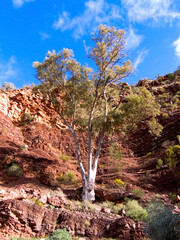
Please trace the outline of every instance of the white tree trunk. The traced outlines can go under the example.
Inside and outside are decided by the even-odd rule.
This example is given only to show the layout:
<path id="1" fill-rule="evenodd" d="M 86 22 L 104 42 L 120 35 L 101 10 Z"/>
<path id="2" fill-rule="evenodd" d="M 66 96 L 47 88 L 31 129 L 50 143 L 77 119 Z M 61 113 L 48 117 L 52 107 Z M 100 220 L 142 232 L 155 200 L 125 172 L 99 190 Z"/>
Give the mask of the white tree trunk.
<path id="1" fill-rule="evenodd" d="M 82 201 L 86 200 L 90 201 L 94 201 L 95 199 L 95 193 L 94 188 L 95 184 L 96 172 L 92 170 L 91 169 L 90 174 L 89 178 L 88 178 L 86 183 L 83 183 Z"/>

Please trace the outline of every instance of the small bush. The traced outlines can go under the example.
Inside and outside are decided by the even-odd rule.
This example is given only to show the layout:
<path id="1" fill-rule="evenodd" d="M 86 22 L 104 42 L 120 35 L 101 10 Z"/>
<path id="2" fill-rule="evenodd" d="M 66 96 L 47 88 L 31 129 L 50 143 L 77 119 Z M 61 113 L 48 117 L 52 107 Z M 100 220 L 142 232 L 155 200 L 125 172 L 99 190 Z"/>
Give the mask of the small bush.
<path id="1" fill-rule="evenodd" d="M 162 167 L 163 163 L 163 160 L 162 159 L 158 159 L 157 162 L 156 168 L 158 168 Z"/>
<path id="2" fill-rule="evenodd" d="M 20 177 L 18 178 L 22 177 L 23 172 L 21 168 L 17 163 L 14 163 L 8 168 L 7 173 L 8 175 L 14 177 Z"/>
<path id="3" fill-rule="evenodd" d="M 118 186 L 124 186 L 126 184 L 120 179 L 115 179 L 114 182 L 115 185 Z"/>
<path id="4" fill-rule="evenodd" d="M 175 75 L 173 73 L 169 73 L 168 75 L 168 79 L 172 81 L 175 79 Z"/>
<path id="5" fill-rule="evenodd" d="M 180 223 L 180 216 L 177 214 L 173 214 L 173 208 L 171 207 L 167 207 L 161 202 L 152 202 L 147 209 L 148 215 L 146 219 L 145 233 L 147 233 L 148 237 L 149 237 L 154 240 L 179 240 L 180 238 L 180 233 L 179 229 Z"/>
<path id="6" fill-rule="evenodd" d="M 66 183 L 71 183 L 76 182 L 76 178 L 74 172 L 68 170 L 66 173 L 60 175 L 62 176 L 59 177 L 59 181 Z"/>
<path id="7" fill-rule="evenodd" d="M 49 240 L 72 240 L 72 237 L 70 233 L 65 230 L 67 229 L 59 229 L 55 230 L 51 236 L 50 235 Z"/>
<path id="8" fill-rule="evenodd" d="M 162 117 L 166 119 L 170 117 L 169 116 L 168 113 L 162 113 Z"/>
<path id="9" fill-rule="evenodd" d="M 145 155 L 148 157 L 152 155 L 154 153 L 150 152 L 149 152 Z"/>
<path id="10" fill-rule="evenodd" d="M 20 148 L 21 151 L 24 151 L 28 149 L 28 146 L 26 145 L 21 145 Z"/>
<path id="11" fill-rule="evenodd" d="M 43 204 L 39 198 L 38 199 L 34 198 L 31 200 L 33 200 L 35 204 L 39 206 L 43 206 Z"/>
<path id="12" fill-rule="evenodd" d="M 36 118 L 29 113 L 24 113 L 21 117 L 21 121 L 23 125 L 27 125 L 34 121 L 35 119 Z"/>
<path id="13" fill-rule="evenodd" d="M 134 189 L 131 191 L 134 197 L 136 198 L 140 198 L 144 196 L 146 194 L 144 192 L 139 189 Z"/>
<path id="14" fill-rule="evenodd" d="M 128 201 L 125 208 L 126 210 L 126 214 L 127 216 L 132 218 L 136 221 L 144 221 L 146 219 L 147 215 L 147 214 L 146 210 L 141 207 L 138 202 L 139 201 L 133 200 L 128 200 Z"/>
<path id="15" fill-rule="evenodd" d="M 63 162 L 69 162 L 70 160 L 70 156 L 63 154 L 61 154 L 60 157 L 61 160 L 62 158 Z"/>
<path id="16" fill-rule="evenodd" d="M 173 145 L 175 146 L 170 146 L 166 151 L 166 156 L 165 160 L 169 167 L 171 168 L 175 168 L 179 160 L 180 152 L 180 145 Z"/>

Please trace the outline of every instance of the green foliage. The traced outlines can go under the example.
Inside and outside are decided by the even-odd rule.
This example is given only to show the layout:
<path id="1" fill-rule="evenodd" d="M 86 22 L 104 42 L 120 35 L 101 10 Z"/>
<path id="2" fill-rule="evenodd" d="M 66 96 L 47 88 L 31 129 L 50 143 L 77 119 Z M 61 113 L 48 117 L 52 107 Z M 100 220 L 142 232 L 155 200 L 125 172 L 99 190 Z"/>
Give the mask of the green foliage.
<path id="1" fill-rule="evenodd" d="M 176 198 L 176 194 L 170 193 L 169 192 L 169 196 L 173 202 L 174 202 Z"/>
<path id="2" fill-rule="evenodd" d="M 96 208 L 90 201 L 86 200 L 85 200 L 81 202 L 79 201 L 75 201 L 74 203 L 78 210 L 82 210 L 95 211 L 96 209 Z"/>
<path id="3" fill-rule="evenodd" d="M 18 177 L 18 178 L 22 177 L 23 173 L 22 168 L 18 165 L 20 164 L 14 163 L 8 168 L 7 173 L 8 175 L 14 177 Z"/>
<path id="4" fill-rule="evenodd" d="M 24 113 L 21 117 L 21 123 L 22 121 L 23 125 L 27 125 L 34 121 L 35 119 L 36 118 L 29 113 Z"/>
<path id="5" fill-rule="evenodd" d="M 172 81 L 175 79 L 175 75 L 173 73 L 169 73 L 168 75 L 168 79 Z"/>
<path id="6" fill-rule="evenodd" d="M 144 221 L 146 219 L 147 215 L 147 214 L 146 210 L 141 207 L 138 202 L 139 201 L 133 200 L 128 200 L 126 206 L 126 214 L 127 216 L 132 218 L 136 221 Z"/>
<path id="7" fill-rule="evenodd" d="M 59 229 L 55 230 L 51 236 L 50 235 L 49 240 L 72 240 L 72 237 L 70 233 L 65 230 L 67 229 Z"/>
<path id="8" fill-rule="evenodd" d="M 122 156 L 122 154 L 121 150 L 118 145 L 117 146 L 114 142 L 113 145 L 112 143 L 109 149 L 110 156 L 115 159 L 121 160 Z"/>
<path id="9" fill-rule="evenodd" d="M 162 167 L 163 163 L 163 160 L 162 159 L 158 159 L 157 162 L 156 168 L 158 168 Z"/>
<path id="10" fill-rule="evenodd" d="M 162 117 L 166 119 L 170 117 L 169 116 L 168 113 L 162 113 Z"/>
<path id="11" fill-rule="evenodd" d="M 74 172 L 73 172 L 69 170 L 68 171 L 60 175 L 62 176 L 59 177 L 59 181 L 65 183 L 72 183 L 76 182 L 76 178 Z"/>
<path id="12" fill-rule="evenodd" d="M 118 214 L 118 212 L 122 209 L 126 207 L 122 204 L 116 204 L 116 206 L 113 202 L 105 201 L 107 202 L 102 202 L 101 205 L 102 208 L 107 208 L 111 209 L 111 212 L 113 212 L 117 214 Z"/>
<path id="13" fill-rule="evenodd" d="M 180 223 L 180 216 L 177 214 L 173 214 L 173 208 L 169 206 L 170 207 L 165 206 L 162 202 L 154 202 L 149 205 L 147 209 L 148 215 L 146 219 L 146 224 L 145 231 L 151 239 L 156 240 L 179 240 L 180 238 L 180 233 L 179 229 Z"/>
<path id="14" fill-rule="evenodd" d="M 36 205 L 41 206 L 43 206 L 43 204 L 40 199 L 40 198 L 37 199 L 33 197 L 33 199 L 32 199 Z"/>
<path id="15" fill-rule="evenodd" d="M 180 153 L 180 145 L 173 145 L 175 146 L 170 146 L 166 151 L 166 155 L 165 160 L 169 167 L 173 169 L 174 168 L 175 168 L 178 163 L 180 158 L 179 159 Z"/>
<path id="16" fill-rule="evenodd" d="M 21 151 L 24 151 L 28 149 L 28 146 L 26 145 L 21 145 L 20 148 Z"/>
<path id="17" fill-rule="evenodd" d="M 177 135 L 177 139 L 180 145 L 180 135 Z"/>
<path id="18" fill-rule="evenodd" d="M 144 192 L 139 189 L 134 189 L 130 192 L 133 194 L 133 197 L 137 198 L 141 198 L 146 194 Z"/>
<path id="19" fill-rule="evenodd" d="M 149 152 L 145 155 L 148 157 L 152 155 L 154 153 L 150 152 Z"/>
<path id="20" fill-rule="evenodd" d="M 179 76 L 180 76 L 180 64 L 175 72 L 174 70 L 174 74 L 175 74 Z"/>
<path id="21" fill-rule="evenodd" d="M 137 87 L 133 89 L 133 92 L 126 97 L 126 102 L 121 105 L 120 112 L 120 119 L 122 122 L 122 130 L 126 133 L 132 132 L 137 130 L 138 124 L 142 121 L 146 121 L 149 127 L 151 134 L 158 136 L 159 136 L 162 130 L 162 126 L 157 122 L 156 117 L 160 115 L 160 106 L 155 100 L 154 96 L 144 87 L 138 88 Z"/>
<path id="22" fill-rule="evenodd" d="M 2 84 L 2 89 L 4 89 L 6 91 L 12 90 L 16 88 L 13 83 L 9 82 L 8 84 L 8 82 L 4 82 L 3 86 Z"/>
<path id="23" fill-rule="evenodd" d="M 71 158 L 70 156 L 64 154 L 60 154 L 60 159 L 64 160 L 62 161 L 65 162 L 69 162 Z"/>

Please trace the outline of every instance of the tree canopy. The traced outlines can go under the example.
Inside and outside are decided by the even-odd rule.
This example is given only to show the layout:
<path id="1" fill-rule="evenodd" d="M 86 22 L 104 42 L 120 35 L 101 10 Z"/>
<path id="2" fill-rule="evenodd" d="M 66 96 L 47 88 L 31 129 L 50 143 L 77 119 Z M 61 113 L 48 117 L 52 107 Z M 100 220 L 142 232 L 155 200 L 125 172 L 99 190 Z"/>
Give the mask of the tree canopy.
<path id="1" fill-rule="evenodd" d="M 99 156 L 105 136 L 112 141 L 115 131 L 125 131 L 129 128 L 124 125 L 131 125 L 130 129 L 134 129 L 137 123 L 144 118 L 155 117 L 158 115 L 158 106 L 153 103 L 154 99 L 148 90 L 142 89 L 133 93 L 130 89 L 126 91 L 127 96 L 125 102 L 123 102 L 120 93 L 120 81 L 129 75 L 132 71 L 131 61 L 125 59 L 126 56 L 124 51 L 125 43 L 125 31 L 111 27 L 100 25 L 95 33 L 92 34 L 93 47 L 87 48 L 88 57 L 95 62 L 97 69 L 95 70 L 81 64 L 74 58 L 73 51 L 65 48 L 61 52 L 49 51 L 45 59 L 42 63 L 36 62 L 33 64 L 37 71 L 37 77 L 42 83 L 38 86 L 44 94 L 47 94 L 55 109 L 72 134 L 75 143 L 78 161 L 83 181 L 83 199 L 94 200 L 94 186 Z M 87 158 L 88 164 L 88 171 L 86 175 L 82 161 L 80 148 L 77 133 L 81 135 L 85 143 L 88 147 L 88 154 Z"/>

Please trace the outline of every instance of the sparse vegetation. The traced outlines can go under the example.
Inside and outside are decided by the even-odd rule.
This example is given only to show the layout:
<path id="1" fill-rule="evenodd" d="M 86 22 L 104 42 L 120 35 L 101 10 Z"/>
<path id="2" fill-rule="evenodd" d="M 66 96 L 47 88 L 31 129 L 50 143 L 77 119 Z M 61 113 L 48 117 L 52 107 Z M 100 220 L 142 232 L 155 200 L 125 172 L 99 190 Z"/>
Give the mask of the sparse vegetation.
<path id="1" fill-rule="evenodd" d="M 126 184 L 120 179 L 115 179 L 114 182 L 115 185 L 118 186 L 124 186 Z"/>
<path id="2" fill-rule="evenodd" d="M 64 154 L 60 154 L 60 159 L 62 159 L 64 163 L 67 162 L 69 162 L 71 158 L 70 156 Z"/>
<path id="3" fill-rule="evenodd" d="M 72 240 L 72 237 L 70 233 L 66 231 L 68 230 L 64 229 L 58 229 L 56 230 L 55 230 L 51 236 L 50 235 L 49 240 Z"/>
<path id="4" fill-rule="evenodd" d="M 126 214 L 127 216 L 132 218 L 136 221 L 143 221 L 145 220 L 147 216 L 147 212 L 145 208 L 144 210 L 139 204 L 138 201 L 134 200 L 128 200 L 125 207 L 126 211 Z"/>
<path id="5" fill-rule="evenodd" d="M 14 177 L 21 178 L 23 174 L 22 168 L 20 167 L 18 163 L 14 163 L 8 168 L 7 173 L 8 175 Z"/>
<path id="6" fill-rule="evenodd" d="M 162 202 L 152 202 L 147 209 L 148 215 L 146 219 L 146 222 L 145 233 L 147 233 L 148 237 L 154 240 L 179 240 L 180 238 L 180 233 L 179 229 L 180 223 L 180 215 L 176 214 L 173 213 L 173 208 L 169 206 L 165 206 Z"/>
<path id="7" fill-rule="evenodd" d="M 138 199 L 143 197 L 145 194 L 142 190 L 138 189 L 134 189 L 131 191 L 133 195 L 133 197 Z"/>
<path id="8" fill-rule="evenodd" d="M 20 146 L 20 150 L 23 151 L 27 150 L 28 149 L 28 145 L 24 145 L 24 144 Z"/>
<path id="9" fill-rule="evenodd" d="M 171 169 L 175 168 L 178 163 L 180 158 L 179 159 L 180 155 L 180 145 L 173 145 L 175 146 L 170 146 L 166 151 L 166 156 L 165 161 Z"/>
<path id="10" fill-rule="evenodd" d="M 21 117 L 22 126 L 23 124 L 24 126 L 29 124 L 34 121 L 35 121 L 35 116 L 34 116 L 29 113 L 24 113 Z"/>
<path id="11" fill-rule="evenodd" d="M 76 182 L 76 178 L 74 172 L 73 172 L 69 170 L 68 171 L 62 174 L 61 175 L 58 180 L 61 182 L 66 183 L 75 183 Z"/>
<path id="12" fill-rule="evenodd" d="M 163 160 L 159 158 L 157 161 L 156 169 L 157 168 L 161 168 L 163 165 Z"/>

